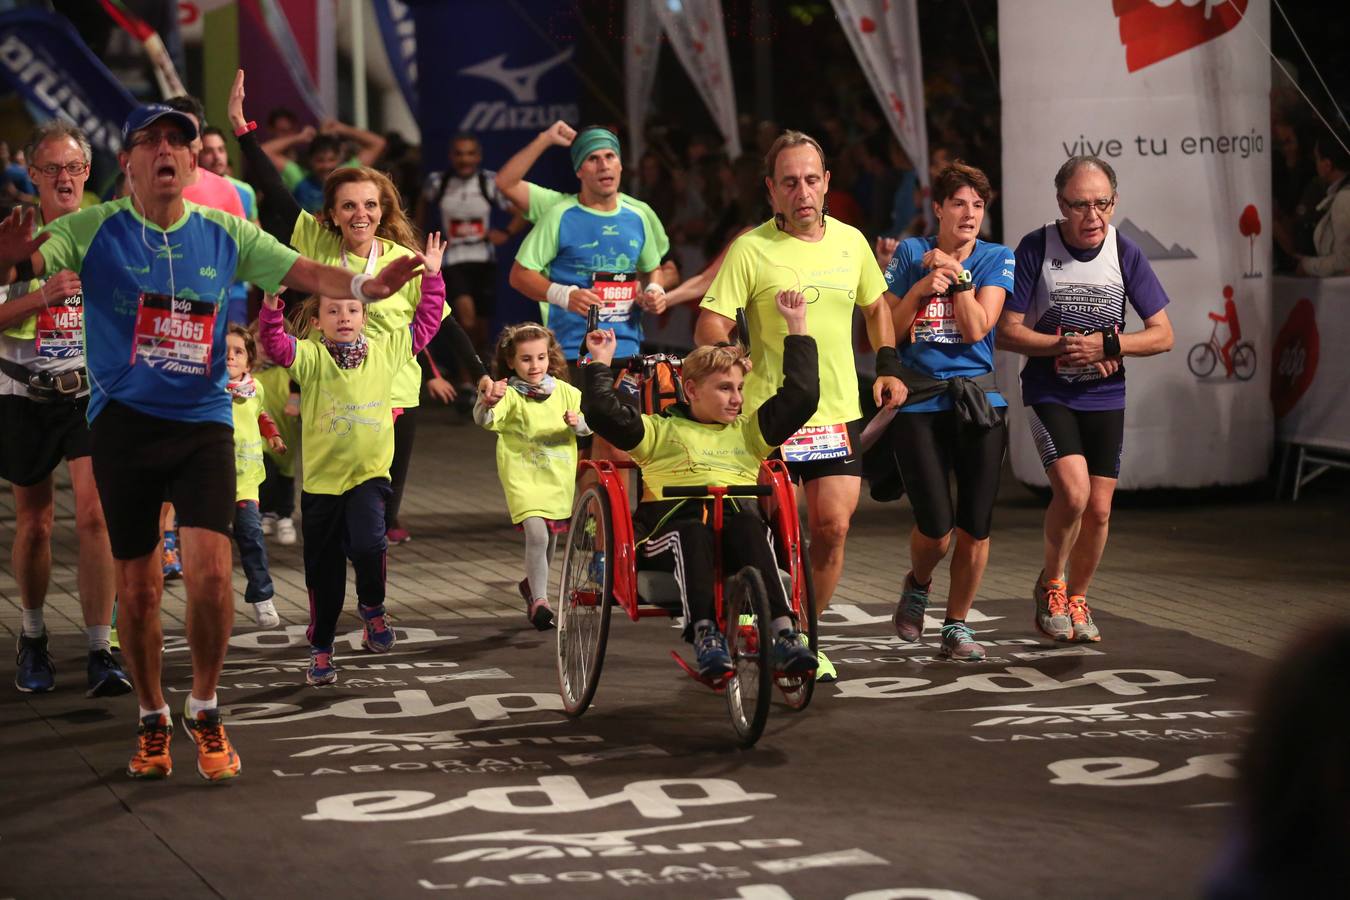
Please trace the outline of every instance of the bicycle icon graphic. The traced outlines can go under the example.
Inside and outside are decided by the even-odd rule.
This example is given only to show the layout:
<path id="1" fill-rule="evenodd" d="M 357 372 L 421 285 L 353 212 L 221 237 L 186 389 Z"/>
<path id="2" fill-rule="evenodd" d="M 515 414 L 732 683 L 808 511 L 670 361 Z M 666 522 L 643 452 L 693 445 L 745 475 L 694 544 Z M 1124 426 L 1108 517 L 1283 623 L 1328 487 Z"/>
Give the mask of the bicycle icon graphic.
<path id="1" fill-rule="evenodd" d="M 1188 353 L 1187 363 L 1190 370 L 1197 378 L 1204 378 L 1212 373 L 1222 358 L 1221 345 L 1218 339 L 1218 328 L 1219 322 L 1215 322 L 1208 341 L 1195 344 Z M 1252 343 L 1244 341 L 1239 343 L 1233 348 L 1231 357 L 1232 371 L 1229 375 L 1243 381 L 1250 380 L 1255 373 L 1257 363 L 1255 350 Z"/>

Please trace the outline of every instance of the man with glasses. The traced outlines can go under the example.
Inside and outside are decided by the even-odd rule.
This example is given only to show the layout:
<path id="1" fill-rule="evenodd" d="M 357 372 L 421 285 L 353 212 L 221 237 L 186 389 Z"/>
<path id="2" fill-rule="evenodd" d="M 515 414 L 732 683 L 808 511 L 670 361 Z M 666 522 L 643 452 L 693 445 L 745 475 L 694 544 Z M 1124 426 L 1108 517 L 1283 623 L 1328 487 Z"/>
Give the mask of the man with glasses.
<path id="1" fill-rule="evenodd" d="M 88 696 L 115 696 L 131 692 L 131 682 L 110 650 L 114 589 L 113 561 L 90 458 L 90 432 L 85 419 L 89 396 L 83 349 L 83 297 L 79 275 L 66 268 L 49 276 L 0 288 L 4 301 L 0 308 L 0 449 L 0 476 L 11 482 L 15 499 L 15 530 L 11 559 L 23 609 L 14 684 L 22 692 L 41 693 L 54 689 L 55 675 L 43 614 L 51 572 L 51 541 L 55 504 L 53 474 L 62 459 L 66 459 L 74 495 L 78 557 L 78 590 L 88 642 Z M 56 119 L 37 129 L 28 147 L 29 171 L 39 198 L 40 222 L 44 227 L 79 209 L 90 170 L 91 147 L 80 129 Z"/>
<path id="2" fill-rule="evenodd" d="M 196 170 L 196 122 L 181 111 L 154 104 L 134 108 L 123 127 L 121 163 L 130 196 L 64 216 L 32 240 L 31 217 L 16 213 L 0 223 L 0 269 L 27 279 L 70 268 L 78 274 L 85 293 L 85 348 L 91 391 L 88 410 L 93 468 L 111 543 L 118 596 L 120 640 L 139 700 L 138 748 L 127 769 L 132 778 L 162 778 L 171 773 L 171 720 L 161 683 L 162 630 L 159 612 L 163 586 L 158 523 L 161 501 L 174 502 L 180 521 L 187 602 L 186 626 L 194 676 L 181 721 L 196 745 L 197 771 L 210 782 L 237 776 L 241 763 L 222 725 L 215 695 L 233 622 L 230 531 L 235 506 L 234 455 L 231 398 L 227 391 L 225 293 L 236 277 L 248 280 L 275 294 L 281 285 L 334 298 L 386 299 L 418 272 L 420 260 L 411 256 L 393 262 L 375 275 L 356 274 L 303 258 L 244 219 L 183 201 L 183 190 Z"/>
<path id="3" fill-rule="evenodd" d="M 1029 233 L 1017 247 L 1013 294 L 1007 300 L 997 328 L 997 347 L 1028 356 L 1021 374 L 1022 395 L 1032 434 L 1054 493 L 1044 523 L 1044 567 L 1033 589 L 1037 629 L 1058 641 L 1094 642 L 1101 640 L 1085 596 L 1104 551 L 1123 442 L 1125 398 L 1124 356 L 1150 356 L 1171 350 L 1174 335 L 1165 309 L 1169 299 L 1138 245 L 1118 233 L 1110 223 L 1118 199 L 1116 174 L 1107 162 L 1091 155 L 1068 158 L 1054 178 L 1061 219 Z M 1127 301 L 1142 321 L 1143 329 L 1125 332 Z"/>

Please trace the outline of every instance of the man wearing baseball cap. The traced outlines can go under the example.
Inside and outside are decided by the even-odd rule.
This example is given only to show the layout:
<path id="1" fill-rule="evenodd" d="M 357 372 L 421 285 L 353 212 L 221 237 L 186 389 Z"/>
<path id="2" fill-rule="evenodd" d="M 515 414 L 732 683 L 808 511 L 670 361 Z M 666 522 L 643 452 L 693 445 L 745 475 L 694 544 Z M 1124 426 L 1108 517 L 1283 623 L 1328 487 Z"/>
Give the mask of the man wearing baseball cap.
<path id="1" fill-rule="evenodd" d="M 549 208 L 522 243 L 510 275 L 510 285 L 533 300 L 548 303 L 545 323 L 555 334 L 570 362 L 575 363 L 583 345 L 588 309 L 598 306 L 600 327 L 613 330 L 618 341 L 615 365 L 640 352 L 642 309 L 658 313 L 665 311 L 664 290 L 651 279 L 660 265 L 660 255 L 650 227 L 645 218 L 620 201 L 621 158 L 619 138 L 606 128 L 590 127 L 580 131 L 569 147 L 573 168 L 580 184 L 580 191 Z"/>
<path id="2" fill-rule="evenodd" d="M 158 520 L 161 501 L 174 502 L 180 523 L 187 598 L 187 636 L 193 662 L 193 683 L 181 720 L 196 745 L 198 774 L 212 782 L 237 776 L 241 761 L 223 730 L 215 695 L 233 620 L 229 532 L 235 497 L 231 400 L 226 388 L 225 345 L 227 288 L 238 277 L 274 292 L 282 285 L 335 298 L 384 299 L 417 273 L 415 256 L 392 263 L 375 276 L 357 275 L 303 258 L 246 220 L 184 201 L 182 192 L 198 164 L 191 146 L 198 132 L 193 118 L 162 104 L 138 106 L 125 120 L 120 158 L 130 196 L 61 217 L 34 241 L 30 216 L 16 212 L 0 224 L 0 272 L 8 282 L 69 268 L 79 275 L 84 289 L 86 359 L 91 389 L 88 413 L 92 434 L 92 461 L 115 561 L 121 645 L 140 701 L 138 747 L 127 769 L 132 778 L 163 778 L 171 773 L 170 741 L 173 725 L 161 686 L 161 573 Z"/>

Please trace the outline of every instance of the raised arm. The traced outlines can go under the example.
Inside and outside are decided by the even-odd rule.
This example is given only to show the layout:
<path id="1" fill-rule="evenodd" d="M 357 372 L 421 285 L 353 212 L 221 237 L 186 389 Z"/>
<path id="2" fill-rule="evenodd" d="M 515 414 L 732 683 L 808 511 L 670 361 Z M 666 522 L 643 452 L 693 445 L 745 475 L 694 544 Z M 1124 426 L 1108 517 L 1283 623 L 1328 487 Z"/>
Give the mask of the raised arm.
<path id="1" fill-rule="evenodd" d="M 317 133 L 313 126 L 307 126 L 295 133 L 273 138 L 261 143 L 261 147 L 271 163 L 277 171 L 282 170 L 291 161 L 288 154 L 291 148 L 301 144 L 306 144 L 313 140 Z"/>
<path id="2" fill-rule="evenodd" d="M 641 443 L 645 433 L 645 424 L 638 410 L 620 402 L 614 390 L 614 376 L 610 365 L 617 342 L 613 330 L 596 330 L 587 334 L 585 341 L 593 361 L 582 367 L 582 412 L 588 425 L 593 432 L 621 450 L 630 451 Z"/>
<path id="3" fill-rule="evenodd" d="M 373 132 L 355 127 L 334 119 L 329 119 L 321 124 L 320 132 L 334 135 L 357 144 L 359 148 L 357 158 L 364 166 L 373 166 L 383 152 L 387 143 L 385 138 Z"/>
<path id="4" fill-rule="evenodd" d="M 783 359 L 784 381 L 776 393 L 762 404 L 756 413 L 761 435 L 769 446 L 779 446 L 802 427 L 816 411 L 820 396 L 819 383 L 818 352 L 815 340 L 806 333 L 806 300 L 799 291 L 780 291 L 776 298 L 778 310 L 787 322 L 788 334 L 785 338 Z"/>
<path id="5" fill-rule="evenodd" d="M 324 265 L 304 257 L 299 257 L 282 280 L 283 285 L 298 291 L 339 299 L 355 298 L 367 301 L 377 301 L 391 296 L 408 281 L 422 271 L 421 257 L 408 256 L 396 259 L 374 276 L 356 275 L 342 268 Z"/>
<path id="6" fill-rule="evenodd" d="M 296 339 L 284 331 L 284 303 L 278 295 L 266 294 L 259 315 L 259 339 L 267 356 L 276 364 L 286 368 L 294 363 L 296 352 Z"/>
<path id="7" fill-rule="evenodd" d="M 414 356 L 423 350 L 439 330 L 445 301 L 445 288 L 440 266 L 444 248 L 440 232 L 433 232 L 427 236 L 425 252 L 420 256 L 424 271 L 421 282 L 422 294 L 410 326 L 412 337 L 412 352 Z"/>
<path id="8" fill-rule="evenodd" d="M 228 99 L 227 113 L 252 181 L 261 194 L 260 206 L 266 206 L 266 213 L 259 209 L 259 219 L 268 233 L 283 243 L 289 244 L 296 220 L 303 211 L 280 177 L 278 168 L 259 143 L 254 132 L 247 129 L 248 121 L 244 113 L 244 70 L 239 69 Z"/>
<path id="9" fill-rule="evenodd" d="M 511 157 L 498 171 L 495 180 L 496 185 L 503 195 L 520 209 L 528 212 L 529 206 L 528 184 L 523 179 L 544 152 L 552 146 L 569 147 L 577 135 L 575 131 L 563 121 L 557 121 L 547 129 L 541 132 L 523 148 Z"/>

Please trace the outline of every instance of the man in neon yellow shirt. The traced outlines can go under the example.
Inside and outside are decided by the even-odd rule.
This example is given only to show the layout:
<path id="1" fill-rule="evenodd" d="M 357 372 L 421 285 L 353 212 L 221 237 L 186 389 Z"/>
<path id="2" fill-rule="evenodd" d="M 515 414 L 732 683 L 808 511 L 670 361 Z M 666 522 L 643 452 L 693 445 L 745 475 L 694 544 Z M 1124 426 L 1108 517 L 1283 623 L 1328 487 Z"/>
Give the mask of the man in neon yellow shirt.
<path id="1" fill-rule="evenodd" d="M 827 607 L 842 573 L 845 540 L 861 488 L 860 410 L 852 343 L 853 308 L 862 310 L 871 344 L 877 348 L 877 378 L 872 387 L 876 405 L 897 408 L 907 395 L 900 379 L 893 330 L 886 304 L 879 302 L 887 287 L 866 237 L 850 226 L 824 214 L 830 176 L 819 143 L 801 132 L 787 131 L 774 142 L 766 156 L 766 184 L 776 217 L 734 240 L 704 300 L 694 336 L 699 345 L 728 341 L 739 309 L 747 312 L 752 368 L 746 380 L 745 406 L 751 411 L 773 394 L 783 382 L 785 326 L 774 312 L 775 297 L 783 290 L 802 292 L 808 300 L 807 328 L 821 346 L 820 403 L 806 427 L 785 442 L 781 452 L 794 478 L 803 482 L 807 495 L 810 550 L 818 615 Z M 838 676 L 823 653 L 816 677 L 827 682 Z"/>

